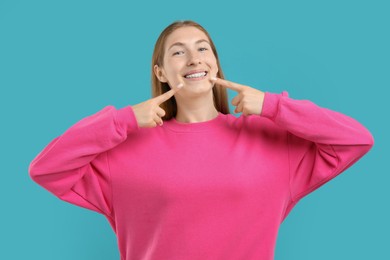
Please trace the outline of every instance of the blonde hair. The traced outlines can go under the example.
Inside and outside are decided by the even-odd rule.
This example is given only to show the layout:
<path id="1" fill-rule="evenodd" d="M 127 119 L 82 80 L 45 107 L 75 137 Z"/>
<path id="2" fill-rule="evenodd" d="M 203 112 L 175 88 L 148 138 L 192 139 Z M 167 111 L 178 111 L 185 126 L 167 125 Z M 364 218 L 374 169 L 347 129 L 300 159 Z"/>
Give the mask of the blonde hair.
<path id="1" fill-rule="evenodd" d="M 182 21 L 176 21 L 171 24 L 164 29 L 161 33 L 155 44 L 152 58 L 151 71 L 152 93 L 152 97 L 156 97 L 170 90 L 168 83 L 160 82 L 154 72 L 154 65 L 162 66 L 165 52 L 165 43 L 168 36 L 174 31 L 179 28 L 187 26 L 191 26 L 195 27 L 205 33 L 210 43 L 213 52 L 216 58 L 218 69 L 217 77 L 224 79 L 224 77 L 218 57 L 217 51 L 213 42 L 209 34 L 202 26 L 195 22 L 190 20 L 186 20 Z M 222 87 L 217 84 L 216 83 L 212 90 L 213 92 L 213 100 L 215 108 L 220 112 L 224 114 L 230 114 L 228 100 L 228 96 L 226 88 Z M 162 109 L 167 113 L 162 118 L 162 120 L 168 120 L 176 116 L 177 110 L 177 105 L 174 96 L 160 105 Z"/>

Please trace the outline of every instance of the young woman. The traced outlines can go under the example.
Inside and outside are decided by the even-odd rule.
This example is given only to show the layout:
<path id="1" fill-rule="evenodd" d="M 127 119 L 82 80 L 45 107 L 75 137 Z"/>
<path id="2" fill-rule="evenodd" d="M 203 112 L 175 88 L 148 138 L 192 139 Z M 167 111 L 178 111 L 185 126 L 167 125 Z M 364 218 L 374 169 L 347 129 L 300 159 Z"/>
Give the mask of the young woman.
<path id="1" fill-rule="evenodd" d="M 299 200 L 347 169 L 370 150 L 375 141 L 369 131 L 356 120 L 343 114 L 318 106 L 309 100 L 296 100 L 289 97 L 287 92 L 278 93 L 264 92 L 251 87 L 224 80 L 216 49 L 207 31 L 197 23 L 190 21 L 178 21 L 168 26 L 161 34 L 156 43 L 152 61 L 152 98 L 141 103 L 117 109 L 113 106 L 107 106 L 100 111 L 79 121 L 49 143 L 30 164 L 29 173 L 33 180 L 64 201 L 101 213 L 107 218 L 118 238 L 118 245 L 122 260 L 201 259 L 237 260 L 242 259 L 273 259 L 279 226 Z M 226 87 L 238 92 L 231 102 L 240 116 L 236 117 L 229 112 Z"/>

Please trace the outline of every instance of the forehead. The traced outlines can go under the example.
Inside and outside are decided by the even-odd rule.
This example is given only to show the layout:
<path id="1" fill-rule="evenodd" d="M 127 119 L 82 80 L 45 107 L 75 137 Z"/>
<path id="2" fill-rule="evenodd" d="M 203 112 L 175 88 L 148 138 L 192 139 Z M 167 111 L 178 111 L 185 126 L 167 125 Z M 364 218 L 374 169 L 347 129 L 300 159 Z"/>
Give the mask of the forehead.
<path id="1" fill-rule="evenodd" d="M 187 27 L 182 27 L 177 29 L 174 31 L 168 36 L 165 44 L 166 48 L 168 48 L 174 43 L 179 42 L 190 45 L 201 39 L 209 40 L 205 33 L 197 28 L 192 26 L 185 26 Z"/>

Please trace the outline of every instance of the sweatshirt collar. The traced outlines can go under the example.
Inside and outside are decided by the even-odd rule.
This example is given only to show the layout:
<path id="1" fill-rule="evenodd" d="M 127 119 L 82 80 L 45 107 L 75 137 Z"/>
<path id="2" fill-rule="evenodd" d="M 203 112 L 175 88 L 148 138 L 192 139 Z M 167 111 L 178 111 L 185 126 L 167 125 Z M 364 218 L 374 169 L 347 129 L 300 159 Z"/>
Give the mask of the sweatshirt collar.
<path id="1" fill-rule="evenodd" d="M 207 121 L 191 123 L 185 123 L 177 121 L 174 117 L 164 123 L 165 126 L 170 129 L 177 132 L 200 132 L 213 130 L 219 126 L 223 120 L 224 114 L 218 111 L 218 115 L 214 118 Z"/>

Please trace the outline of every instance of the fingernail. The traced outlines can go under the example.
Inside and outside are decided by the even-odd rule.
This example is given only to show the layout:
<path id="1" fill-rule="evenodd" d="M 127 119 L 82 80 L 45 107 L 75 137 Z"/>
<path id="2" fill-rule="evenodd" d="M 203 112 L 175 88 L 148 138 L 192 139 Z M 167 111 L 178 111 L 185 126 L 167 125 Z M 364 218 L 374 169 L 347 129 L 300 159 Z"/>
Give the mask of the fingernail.
<path id="1" fill-rule="evenodd" d="M 185 84 L 181 83 L 177 85 L 178 90 L 179 89 L 183 87 L 184 85 Z"/>
<path id="2" fill-rule="evenodd" d="M 211 77 L 211 80 L 216 81 L 218 79 L 215 77 Z"/>

